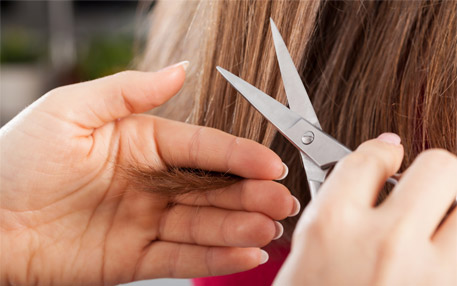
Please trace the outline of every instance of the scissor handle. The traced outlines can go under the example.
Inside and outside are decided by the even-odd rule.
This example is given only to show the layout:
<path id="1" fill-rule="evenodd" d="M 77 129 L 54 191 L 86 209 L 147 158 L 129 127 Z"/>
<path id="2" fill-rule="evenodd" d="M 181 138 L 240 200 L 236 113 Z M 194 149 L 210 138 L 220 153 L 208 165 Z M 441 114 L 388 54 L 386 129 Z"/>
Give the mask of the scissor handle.
<path id="1" fill-rule="evenodd" d="M 400 179 L 402 174 L 401 173 L 397 173 L 391 176 L 391 177 L 387 179 L 387 183 L 389 183 L 395 186 L 395 185 L 399 183 L 398 182 Z"/>
<path id="2" fill-rule="evenodd" d="M 317 194 L 318 190 L 319 190 L 322 183 L 321 182 L 309 180 L 308 183 L 309 188 L 311 196 L 311 199 L 315 199 L 315 197 Z"/>
<path id="3" fill-rule="evenodd" d="M 311 199 L 314 199 L 322 184 L 322 182 L 312 180 L 308 180 L 308 184 L 311 196 Z M 397 184 L 401 176 L 401 174 L 399 173 L 397 173 L 395 174 L 389 178 L 388 178 L 386 182 L 391 184 L 394 186 Z M 457 202 L 457 197 L 456 200 Z"/>

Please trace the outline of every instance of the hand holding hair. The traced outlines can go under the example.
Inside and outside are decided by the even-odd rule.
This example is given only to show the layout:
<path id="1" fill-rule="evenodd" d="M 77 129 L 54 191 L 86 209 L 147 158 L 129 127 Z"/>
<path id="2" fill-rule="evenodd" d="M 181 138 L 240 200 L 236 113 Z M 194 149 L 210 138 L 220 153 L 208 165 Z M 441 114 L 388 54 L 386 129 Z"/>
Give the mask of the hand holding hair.
<path id="1" fill-rule="evenodd" d="M 50 92 L 23 111 L 0 130 L 1 156 L 1 188 L 0 216 L 2 220 L 1 284 L 56 284 L 63 285 L 114 284 L 157 277 L 191 277 L 228 274 L 252 268 L 268 260 L 267 253 L 258 249 L 282 234 L 282 226 L 275 221 L 297 213 L 300 205 L 283 185 L 272 181 L 280 177 L 284 168 L 280 158 L 269 149 L 255 142 L 230 135 L 214 129 L 190 125 L 148 115 L 137 115 L 162 104 L 179 91 L 184 81 L 186 63 L 181 63 L 154 73 L 129 71 L 88 82 L 58 88 Z M 170 166 L 194 168 L 235 174 L 245 179 L 225 188 L 204 193 L 190 193 L 172 198 L 159 193 L 137 191 L 135 184 L 124 176 L 122 171 L 133 166 L 146 166 L 153 170 L 165 170 Z"/>
<path id="2" fill-rule="evenodd" d="M 294 233 L 291 252 L 276 279 L 275 285 L 457 285 L 457 207 L 445 216 L 457 195 L 457 158 L 447 151 L 435 149 L 423 152 L 403 175 L 389 197 L 377 207 L 375 204 L 376 198 L 385 181 L 399 169 L 403 156 L 403 148 L 397 135 L 387 133 L 362 144 L 357 150 L 340 161 L 321 189 L 316 198 L 305 210 L 298 223 Z"/>

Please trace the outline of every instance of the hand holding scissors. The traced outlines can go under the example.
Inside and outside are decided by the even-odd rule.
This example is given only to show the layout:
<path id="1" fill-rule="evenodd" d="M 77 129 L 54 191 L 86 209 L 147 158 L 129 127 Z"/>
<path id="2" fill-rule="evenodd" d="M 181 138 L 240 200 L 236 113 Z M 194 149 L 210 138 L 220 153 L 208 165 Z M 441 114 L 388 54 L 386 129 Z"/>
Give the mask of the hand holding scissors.
<path id="1" fill-rule="evenodd" d="M 271 20 L 271 26 L 281 73 L 290 106 L 290 110 L 256 88 L 222 68 L 217 68 L 221 74 L 299 150 L 306 173 L 310 189 L 314 198 L 301 217 L 294 232 L 291 252 L 275 281 L 277 285 L 457 285 L 457 208 L 448 208 L 453 202 L 457 192 L 457 158 L 448 152 L 441 150 L 432 150 L 422 153 L 404 174 L 399 182 L 392 177 L 401 165 L 403 152 L 399 136 L 392 134 L 383 134 L 377 139 L 362 144 L 356 151 L 352 152 L 320 129 L 320 125 L 303 85 L 276 27 Z M 379 190 L 387 180 L 396 185 L 393 192 L 380 206 L 374 206 Z M 328 167 L 335 164 L 335 169 L 323 185 L 319 197 L 316 194 L 327 175 Z"/>

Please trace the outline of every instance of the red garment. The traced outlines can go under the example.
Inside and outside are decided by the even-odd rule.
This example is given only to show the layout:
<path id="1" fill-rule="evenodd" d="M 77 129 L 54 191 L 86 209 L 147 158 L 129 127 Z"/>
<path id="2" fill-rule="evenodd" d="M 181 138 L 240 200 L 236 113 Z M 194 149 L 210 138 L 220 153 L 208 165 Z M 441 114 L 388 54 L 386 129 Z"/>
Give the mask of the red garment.
<path id="1" fill-rule="evenodd" d="M 232 285 L 241 286 L 270 286 L 273 282 L 279 270 L 289 253 L 289 247 L 274 246 L 266 250 L 269 254 L 270 258 L 266 263 L 255 268 L 244 272 L 228 275 L 193 279 L 193 284 L 196 286 L 234 286 Z"/>

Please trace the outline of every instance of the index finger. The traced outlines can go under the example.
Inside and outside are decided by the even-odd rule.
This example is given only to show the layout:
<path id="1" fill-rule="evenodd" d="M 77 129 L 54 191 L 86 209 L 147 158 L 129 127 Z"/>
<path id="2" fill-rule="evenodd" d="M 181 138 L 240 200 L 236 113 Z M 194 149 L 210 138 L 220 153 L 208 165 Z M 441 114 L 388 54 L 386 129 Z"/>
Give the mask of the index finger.
<path id="1" fill-rule="evenodd" d="M 171 166 L 195 168 L 233 174 L 246 178 L 271 180 L 280 178 L 284 170 L 284 166 L 278 155 L 268 148 L 254 141 L 234 136 L 216 129 L 198 126 L 157 118 L 157 122 L 155 125 L 155 136 L 158 150 L 161 157 L 167 165 Z"/>

